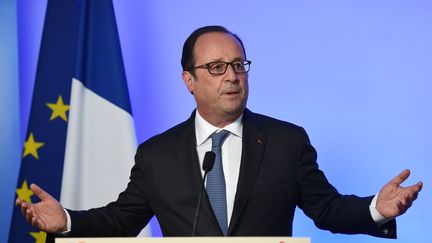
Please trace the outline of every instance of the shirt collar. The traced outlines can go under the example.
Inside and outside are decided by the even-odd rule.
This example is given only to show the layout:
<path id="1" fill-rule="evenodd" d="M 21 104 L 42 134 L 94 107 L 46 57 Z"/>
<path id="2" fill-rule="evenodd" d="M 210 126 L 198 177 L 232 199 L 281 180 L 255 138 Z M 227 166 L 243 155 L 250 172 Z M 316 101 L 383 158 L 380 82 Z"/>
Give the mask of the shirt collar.
<path id="1" fill-rule="evenodd" d="M 215 131 L 223 130 L 227 130 L 228 131 L 232 134 L 242 139 L 243 125 L 242 121 L 243 113 L 233 122 L 229 124 L 222 128 L 219 128 L 214 126 L 209 123 L 199 114 L 198 110 L 196 110 L 195 121 L 196 140 L 198 146 L 205 142 Z"/>

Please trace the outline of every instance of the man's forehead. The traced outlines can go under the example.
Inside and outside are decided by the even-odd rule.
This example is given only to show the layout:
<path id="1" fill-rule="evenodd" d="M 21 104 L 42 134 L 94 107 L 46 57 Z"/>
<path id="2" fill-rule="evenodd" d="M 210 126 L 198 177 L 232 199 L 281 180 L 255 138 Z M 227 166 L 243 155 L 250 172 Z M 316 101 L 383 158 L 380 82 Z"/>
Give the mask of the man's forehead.
<path id="1" fill-rule="evenodd" d="M 240 43 L 235 37 L 228 33 L 220 32 L 210 32 L 202 35 L 198 38 L 195 44 L 194 49 L 194 53 L 195 59 L 199 59 L 199 57 L 207 56 L 222 55 L 227 55 L 225 54 L 233 55 L 237 57 L 243 57 L 243 51 Z"/>

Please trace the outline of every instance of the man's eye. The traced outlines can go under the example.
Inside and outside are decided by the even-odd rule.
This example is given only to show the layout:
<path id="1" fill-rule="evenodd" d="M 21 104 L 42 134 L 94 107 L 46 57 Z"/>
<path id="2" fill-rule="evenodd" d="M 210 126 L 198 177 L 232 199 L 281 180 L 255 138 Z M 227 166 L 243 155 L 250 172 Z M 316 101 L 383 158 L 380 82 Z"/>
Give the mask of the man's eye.
<path id="1" fill-rule="evenodd" d="M 223 71 L 225 67 L 226 64 L 224 63 L 215 63 L 211 65 L 210 68 L 215 71 Z"/>
<path id="2" fill-rule="evenodd" d="M 244 68 L 244 66 L 242 62 L 237 62 L 233 63 L 233 66 L 235 70 L 242 71 Z"/>
<path id="3" fill-rule="evenodd" d="M 234 63 L 233 64 L 233 65 L 235 69 L 239 69 L 243 67 L 241 66 L 243 66 L 241 62 L 236 62 Z"/>

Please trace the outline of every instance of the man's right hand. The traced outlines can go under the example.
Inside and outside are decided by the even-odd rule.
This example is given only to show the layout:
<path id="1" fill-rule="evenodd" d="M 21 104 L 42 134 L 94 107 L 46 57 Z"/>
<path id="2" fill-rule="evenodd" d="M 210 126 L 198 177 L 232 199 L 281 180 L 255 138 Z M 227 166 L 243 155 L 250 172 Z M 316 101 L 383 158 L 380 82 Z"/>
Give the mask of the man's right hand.
<path id="1" fill-rule="evenodd" d="M 39 197 L 41 201 L 37 203 L 32 204 L 19 199 L 16 200 L 16 204 L 21 207 L 21 211 L 27 221 L 35 227 L 43 231 L 51 233 L 59 233 L 63 232 L 67 230 L 67 217 L 65 212 L 62 206 L 58 201 L 45 191 L 35 184 L 31 184 L 30 187 L 31 191 L 38 197 Z"/>

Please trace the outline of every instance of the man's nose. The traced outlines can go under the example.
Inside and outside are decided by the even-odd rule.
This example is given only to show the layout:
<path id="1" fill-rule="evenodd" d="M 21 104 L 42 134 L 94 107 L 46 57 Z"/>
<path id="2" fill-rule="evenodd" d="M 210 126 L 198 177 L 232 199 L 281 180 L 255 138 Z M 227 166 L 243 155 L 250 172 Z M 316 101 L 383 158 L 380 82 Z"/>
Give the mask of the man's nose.
<path id="1" fill-rule="evenodd" d="M 225 75 L 225 80 L 226 82 L 230 82 L 234 83 L 239 82 L 238 75 L 234 70 L 234 68 L 232 64 L 228 65 Z"/>

